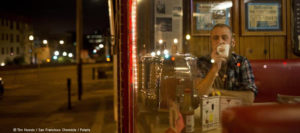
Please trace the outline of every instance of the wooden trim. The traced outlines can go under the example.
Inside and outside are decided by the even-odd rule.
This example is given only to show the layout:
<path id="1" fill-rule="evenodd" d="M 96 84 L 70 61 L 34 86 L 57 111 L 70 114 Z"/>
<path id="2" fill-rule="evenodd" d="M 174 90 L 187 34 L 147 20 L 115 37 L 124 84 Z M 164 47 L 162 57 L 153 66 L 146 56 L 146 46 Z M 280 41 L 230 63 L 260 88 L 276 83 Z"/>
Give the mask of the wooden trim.
<path id="1" fill-rule="evenodd" d="M 232 24 L 233 24 L 232 27 L 234 37 L 236 44 L 235 49 L 236 53 L 240 54 L 241 50 L 240 52 L 240 31 L 239 27 L 240 29 L 239 24 L 240 26 L 239 19 L 240 16 L 239 11 L 239 0 L 233 0 L 233 6 L 232 10 L 233 8 L 232 12 L 234 13 L 231 14 L 233 19 Z"/>
<path id="2" fill-rule="evenodd" d="M 233 16 L 232 19 L 233 17 L 232 26 L 233 29 L 232 29 L 235 35 L 235 36 L 239 36 L 239 9 L 238 4 L 239 6 L 238 0 L 233 0 L 232 14 L 231 15 Z"/>
<path id="3" fill-rule="evenodd" d="M 286 15 L 287 23 L 287 35 L 286 39 L 287 38 L 286 42 L 287 44 L 285 48 L 285 53 L 286 51 L 285 58 L 287 59 L 291 57 L 292 52 L 290 52 L 292 48 L 292 44 L 291 39 L 292 41 L 291 32 L 291 0 L 287 0 L 287 17 Z"/>
<path id="4" fill-rule="evenodd" d="M 281 0 L 282 18 L 282 30 L 280 31 L 247 31 L 245 27 L 245 18 L 246 20 L 245 11 L 245 0 L 241 0 L 240 3 L 241 1 L 240 5 L 241 9 L 241 26 L 242 36 L 282 36 L 286 35 L 286 18 L 285 20 L 286 16 L 286 0 Z"/>

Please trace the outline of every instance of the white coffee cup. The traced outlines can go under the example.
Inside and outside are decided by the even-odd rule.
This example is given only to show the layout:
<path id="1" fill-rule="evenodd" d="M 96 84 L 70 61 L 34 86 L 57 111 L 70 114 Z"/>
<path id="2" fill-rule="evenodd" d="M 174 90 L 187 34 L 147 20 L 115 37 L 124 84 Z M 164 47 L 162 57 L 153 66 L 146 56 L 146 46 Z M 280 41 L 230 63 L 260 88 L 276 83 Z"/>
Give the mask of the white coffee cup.
<path id="1" fill-rule="evenodd" d="M 217 47 L 217 52 L 220 56 L 227 57 L 229 56 L 230 45 L 228 44 L 222 44 Z"/>

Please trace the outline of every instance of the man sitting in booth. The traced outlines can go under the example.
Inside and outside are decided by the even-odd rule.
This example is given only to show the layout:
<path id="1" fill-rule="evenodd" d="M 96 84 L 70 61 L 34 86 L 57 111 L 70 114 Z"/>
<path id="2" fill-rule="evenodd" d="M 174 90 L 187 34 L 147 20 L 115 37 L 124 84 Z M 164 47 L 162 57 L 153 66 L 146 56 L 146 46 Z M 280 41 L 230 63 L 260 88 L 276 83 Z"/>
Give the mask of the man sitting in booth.
<path id="1" fill-rule="evenodd" d="M 196 88 L 198 89 L 199 95 L 206 95 L 216 90 L 221 92 L 221 95 L 238 97 L 238 98 L 242 99 L 242 103 L 249 104 L 253 103 L 255 96 L 257 92 L 257 88 L 254 82 L 254 77 L 251 66 L 247 58 L 233 53 L 233 50 L 235 46 L 235 41 L 233 37 L 231 28 L 227 25 L 223 24 L 218 24 L 213 27 L 210 33 L 210 39 L 212 50 L 211 55 L 199 58 L 197 63 L 199 69 L 198 78 L 196 84 Z"/>

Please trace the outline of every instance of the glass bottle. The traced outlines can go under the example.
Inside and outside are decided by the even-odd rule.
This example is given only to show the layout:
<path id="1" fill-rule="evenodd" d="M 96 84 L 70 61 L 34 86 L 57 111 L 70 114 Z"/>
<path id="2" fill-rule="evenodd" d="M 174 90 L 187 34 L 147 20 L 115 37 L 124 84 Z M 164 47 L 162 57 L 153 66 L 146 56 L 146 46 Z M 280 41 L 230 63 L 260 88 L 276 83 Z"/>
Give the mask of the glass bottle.
<path id="1" fill-rule="evenodd" d="M 186 88 L 185 90 L 184 88 L 184 96 L 183 101 L 181 105 L 181 113 L 183 117 L 185 126 L 183 130 L 184 133 L 193 133 L 194 131 L 194 110 L 192 105 L 192 101 L 191 90 L 190 88 Z"/>

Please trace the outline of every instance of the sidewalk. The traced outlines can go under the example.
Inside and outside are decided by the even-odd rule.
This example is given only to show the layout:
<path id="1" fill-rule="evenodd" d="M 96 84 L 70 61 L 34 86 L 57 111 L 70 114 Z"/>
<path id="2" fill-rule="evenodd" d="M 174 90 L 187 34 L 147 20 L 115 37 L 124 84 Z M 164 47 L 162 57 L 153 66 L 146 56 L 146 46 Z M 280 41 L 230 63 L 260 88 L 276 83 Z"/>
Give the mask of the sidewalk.
<path id="1" fill-rule="evenodd" d="M 55 101 L 56 97 L 50 96 L 46 97 L 44 93 L 42 96 L 33 97 L 34 96 L 27 97 L 23 95 L 10 95 L 11 92 L 8 91 L 7 97 L 2 97 L 6 100 L 0 100 L 1 107 L 0 108 L 0 132 L 3 133 L 15 132 L 30 133 L 34 133 L 38 132 L 43 133 L 54 133 L 58 132 L 79 133 L 83 132 L 92 133 L 113 133 L 117 130 L 113 115 L 113 89 L 110 80 L 109 82 L 97 81 L 98 82 L 88 83 L 84 84 L 84 89 L 81 102 L 77 100 L 77 91 L 72 90 L 72 109 L 70 110 L 67 109 L 67 101 L 66 97 L 61 97 L 62 94 L 59 96 L 61 99 Z M 24 101 L 24 99 L 27 99 L 30 98 L 31 102 Z M 18 88 L 11 91 L 20 90 L 24 88 Z M 44 99 L 49 99 L 53 99 L 53 101 Z M 39 104 L 43 104 L 43 106 L 37 105 Z M 9 102 L 14 104 L 4 103 Z M 8 107 L 6 109 L 3 105 Z M 40 99 L 40 103 L 37 103 Z M 41 100 L 42 97 L 44 101 Z M 33 89 L 29 91 L 33 91 Z"/>
<path id="2" fill-rule="evenodd" d="M 48 117 L 41 123 L 41 127 L 47 128 L 70 129 L 76 129 L 76 132 L 80 132 L 101 133 L 112 133 L 116 130 L 116 126 L 113 117 L 113 91 L 109 90 L 103 91 L 94 91 L 83 96 L 82 101 L 77 101 L 72 103 L 72 109 L 70 110 L 67 109 L 67 103 L 61 108 L 52 114 Z"/>

